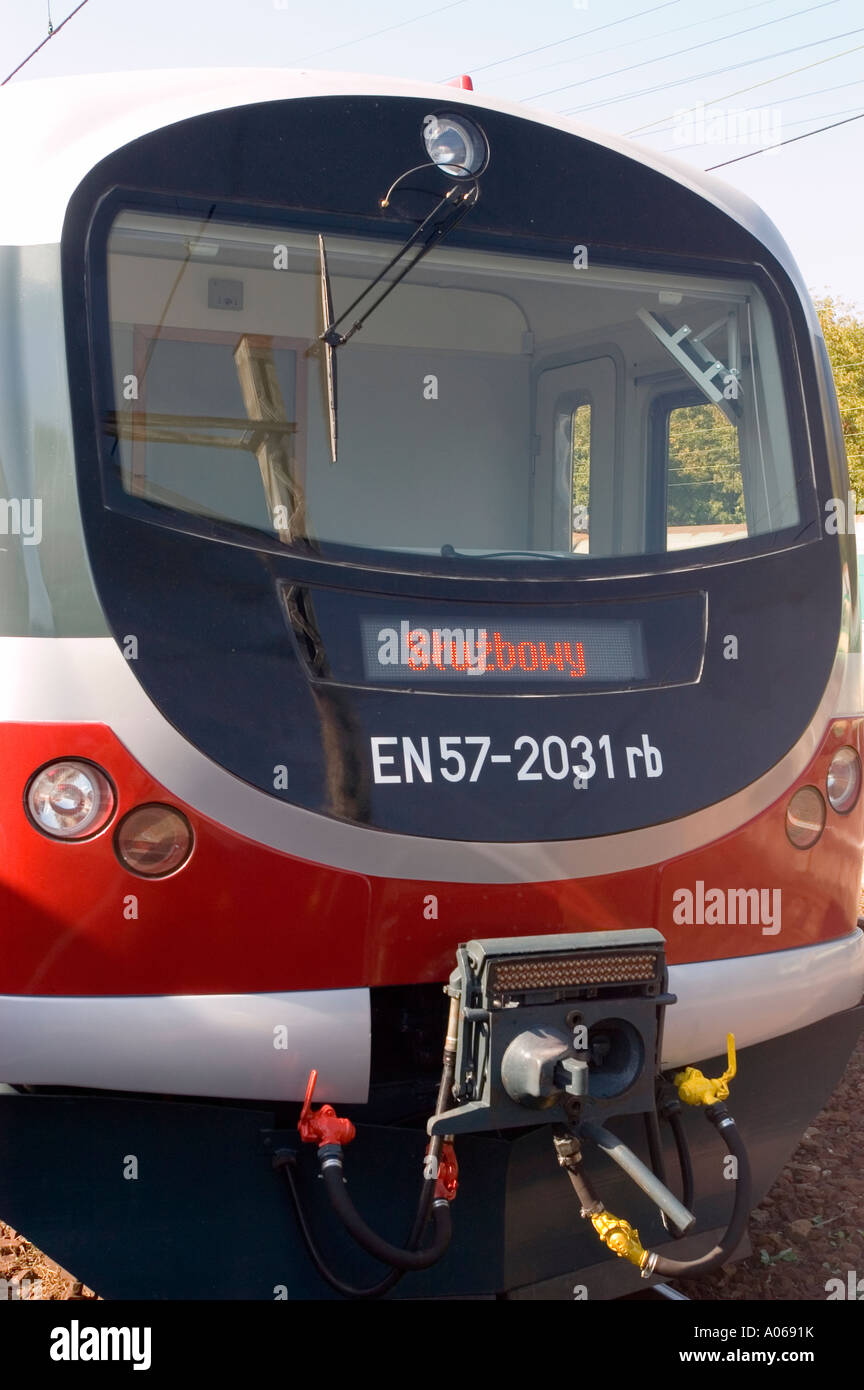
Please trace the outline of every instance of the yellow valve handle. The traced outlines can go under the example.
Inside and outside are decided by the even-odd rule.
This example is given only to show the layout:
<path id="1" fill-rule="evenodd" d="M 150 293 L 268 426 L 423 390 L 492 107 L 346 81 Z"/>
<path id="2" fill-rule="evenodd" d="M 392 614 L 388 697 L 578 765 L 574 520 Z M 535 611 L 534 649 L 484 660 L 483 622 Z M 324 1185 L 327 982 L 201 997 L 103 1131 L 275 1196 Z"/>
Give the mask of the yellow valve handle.
<path id="1" fill-rule="evenodd" d="M 730 1032 L 727 1036 L 727 1068 L 723 1075 L 713 1079 L 705 1077 L 701 1071 L 693 1067 L 688 1067 L 674 1076 L 674 1083 L 681 1101 L 690 1105 L 711 1105 L 727 1099 L 729 1095 L 729 1081 L 735 1077 L 737 1070 L 734 1035 Z"/>
<path id="2" fill-rule="evenodd" d="M 590 1216 L 591 1223 L 603 1243 L 618 1256 L 643 1269 L 650 1254 L 640 1244 L 638 1230 L 625 1220 L 614 1217 L 610 1212 L 603 1210 Z"/>

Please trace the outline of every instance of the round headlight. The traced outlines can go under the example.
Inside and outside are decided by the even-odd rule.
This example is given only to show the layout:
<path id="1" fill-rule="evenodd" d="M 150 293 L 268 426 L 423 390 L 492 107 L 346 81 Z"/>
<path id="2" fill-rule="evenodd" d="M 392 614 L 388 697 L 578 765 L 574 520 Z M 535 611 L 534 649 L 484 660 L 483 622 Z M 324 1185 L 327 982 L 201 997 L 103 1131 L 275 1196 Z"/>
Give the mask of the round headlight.
<path id="1" fill-rule="evenodd" d="M 162 805 L 153 804 L 136 808 L 127 814 L 118 826 L 115 837 L 116 852 L 123 865 L 133 873 L 147 877 L 162 877 L 180 868 L 188 859 L 193 847 L 193 836 L 191 828 L 184 815 L 174 808 Z"/>
<path id="2" fill-rule="evenodd" d="M 95 834 L 105 826 L 113 814 L 115 803 L 114 792 L 106 775 L 94 765 L 83 761 L 68 760 L 50 764 L 39 771 L 32 779 L 26 791 L 26 805 L 33 823 L 43 834 L 66 840 L 81 839 Z"/>
<path id="3" fill-rule="evenodd" d="M 826 807 L 822 796 L 816 787 L 808 786 L 797 790 L 788 804 L 786 814 L 786 832 L 791 843 L 798 848 L 807 849 L 813 846 L 819 838 L 824 828 L 826 816 Z"/>
<path id="4" fill-rule="evenodd" d="M 423 133 L 424 141 L 429 158 L 445 174 L 454 178 L 465 178 L 477 176 L 485 169 L 489 156 L 488 142 L 482 131 L 470 121 L 461 116 L 441 115 L 429 115 L 424 120 Z"/>
<path id="5" fill-rule="evenodd" d="M 836 812 L 842 814 L 850 812 L 857 801 L 861 785 L 861 766 L 857 752 L 853 748 L 846 746 L 838 750 L 832 758 L 826 778 L 826 787 L 829 803 Z"/>

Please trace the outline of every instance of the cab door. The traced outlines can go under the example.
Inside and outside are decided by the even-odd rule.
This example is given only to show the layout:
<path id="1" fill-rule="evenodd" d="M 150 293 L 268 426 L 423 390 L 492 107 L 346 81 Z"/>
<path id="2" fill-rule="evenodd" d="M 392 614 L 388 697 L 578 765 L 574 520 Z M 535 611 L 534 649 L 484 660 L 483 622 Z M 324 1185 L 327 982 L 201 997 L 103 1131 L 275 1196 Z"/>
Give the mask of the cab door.
<path id="1" fill-rule="evenodd" d="M 537 377 L 535 453 L 532 545 L 537 549 L 557 552 L 609 555 L 615 547 L 615 431 L 616 368 L 612 357 L 603 356 L 542 369 Z"/>

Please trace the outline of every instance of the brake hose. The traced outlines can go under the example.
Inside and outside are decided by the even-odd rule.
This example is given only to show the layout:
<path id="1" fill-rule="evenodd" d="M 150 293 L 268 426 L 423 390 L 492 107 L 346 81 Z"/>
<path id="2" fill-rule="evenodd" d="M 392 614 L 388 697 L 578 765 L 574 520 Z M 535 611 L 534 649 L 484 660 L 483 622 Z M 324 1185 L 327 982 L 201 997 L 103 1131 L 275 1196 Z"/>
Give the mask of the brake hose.
<path id="1" fill-rule="evenodd" d="M 728 1067 L 721 1077 L 710 1079 L 691 1066 L 674 1076 L 674 1081 L 679 1097 L 687 1104 L 704 1106 L 706 1118 L 714 1125 L 735 1161 L 736 1182 L 733 1209 L 726 1230 L 718 1243 L 703 1256 L 690 1260 L 674 1260 L 643 1248 L 636 1229 L 628 1222 L 607 1211 L 581 1169 L 582 1154 L 579 1136 L 560 1127 L 553 1136 L 560 1166 L 566 1170 L 579 1199 L 582 1215 L 590 1220 L 600 1238 L 614 1253 L 638 1266 L 645 1278 L 656 1273 L 671 1278 L 711 1272 L 721 1266 L 736 1250 L 746 1231 L 752 1193 L 752 1178 L 746 1149 L 734 1121 L 723 1102 L 729 1094 L 729 1081 L 736 1073 L 734 1037 L 730 1033 L 727 1037 Z M 684 1135 L 673 1126 L 684 1180 L 689 1166 Z M 586 1122 L 580 1129 L 589 1138 L 604 1134 L 601 1128 Z M 673 1116 L 681 1132 L 680 1116 Z M 636 1166 L 647 1172 L 637 1159 Z M 626 1150 L 630 1161 L 636 1157 Z M 620 1154 L 617 1161 L 626 1167 Z M 647 1191 L 646 1182 L 637 1178 Z"/>
<path id="2" fill-rule="evenodd" d="M 706 1118 L 716 1127 L 728 1150 L 737 1161 L 737 1177 L 733 1210 L 725 1233 L 716 1246 L 701 1257 L 687 1261 L 673 1260 L 655 1253 L 651 1254 L 647 1262 L 647 1272 L 671 1277 L 711 1272 L 722 1265 L 735 1251 L 746 1231 L 752 1193 L 752 1182 L 749 1162 L 746 1149 L 734 1121 L 722 1102 L 705 1108 Z"/>
<path id="3" fill-rule="evenodd" d="M 406 1272 L 428 1268 L 442 1257 L 449 1245 L 452 1233 L 447 1192 L 456 1196 L 456 1164 L 451 1150 L 444 1165 L 440 1164 L 444 1138 L 433 1135 L 428 1147 L 423 1181 L 413 1227 L 405 1247 L 393 1246 L 375 1233 L 365 1222 L 346 1193 L 343 1175 L 343 1148 L 341 1142 L 325 1141 L 327 1133 L 344 1133 L 347 1139 L 353 1138 L 353 1126 L 333 1115 L 332 1108 L 327 1106 L 317 1113 L 322 1122 L 316 1126 L 316 1115 L 309 1115 L 312 1091 L 317 1073 L 312 1072 L 299 1128 L 303 1138 L 319 1137 L 318 1155 L 321 1172 L 332 1207 L 353 1239 L 373 1257 L 392 1267 L 391 1272 L 376 1284 L 365 1288 L 350 1285 L 332 1273 L 317 1248 L 303 1210 L 295 1177 L 296 1154 L 284 1149 L 274 1157 L 274 1165 L 285 1173 L 302 1237 L 314 1266 L 325 1281 L 343 1296 L 358 1299 L 378 1298 L 391 1289 Z M 441 1076 L 434 1114 L 441 1114 L 450 1104 L 455 1071 L 458 1018 L 458 998 L 451 997 Z M 432 1244 L 422 1250 L 417 1249 L 432 1209 L 436 1231 Z M 431 1159 L 431 1173 L 425 1175 Z"/>
<path id="4" fill-rule="evenodd" d="M 322 1279 L 344 1297 L 360 1300 L 380 1298 L 397 1284 L 407 1271 L 403 1269 L 394 1269 L 374 1285 L 363 1287 L 354 1286 L 342 1280 L 330 1270 L 315 1243 L 304 1212 L 294 1173 L 297 1159 L 294 1151 L 278 1151 L 274 1162 L 285 1174 L 302 1238 L 312 1262 Z M 432 1178 L 424 1182 L 413 1227 L 407 1242 L 408 1250 L 416 1248 L 427 1222 L 435 1183 Z"/>
<path id="5" fill-rule="evenodd" d="M 683 1124 L 681 1120 L 681 1105 L 674 1091 L 661 1096 L 658 1088 L 657 1110 L 645 1113 L 645 1129 L 651 1168 L 660 1181 L 666 1185 L 666 1176 L 659 1122 L 657 1116 L 658 1111 L 670 1126 L 675 1144 L 682 1192 L 681 1200 L 684 1207 L 691 1210 L 694 1197 L 694 1183 L 692 1163 Z M 685 1233 L 677 1229 L 663 1211 L 659 1215 L 665 1230 L 675 1239 L 682 1239 Z M 668 1084 L 659 1076 L 662 1088 Z"/>
<path id="6" fill-rule="evenodd" d="M 434 1197 L 432 1204 L 435 1227 L 435 1235 L 432 1245 L 419 1251 L 395 1246 L 386 1241 L 369 1227 L 357 1210 L 346 1191 L 343 1179 L 343 1162 L 341 1145 L 322 1145 L 318 1154 L 321 1171 L 332 1207 L 353 1239 L 373 1257 L 402 1271 L 421 1270 L 429 1267 L 440 1259 L 449 1245 L 452 1232 L 448 1198 Z"/>

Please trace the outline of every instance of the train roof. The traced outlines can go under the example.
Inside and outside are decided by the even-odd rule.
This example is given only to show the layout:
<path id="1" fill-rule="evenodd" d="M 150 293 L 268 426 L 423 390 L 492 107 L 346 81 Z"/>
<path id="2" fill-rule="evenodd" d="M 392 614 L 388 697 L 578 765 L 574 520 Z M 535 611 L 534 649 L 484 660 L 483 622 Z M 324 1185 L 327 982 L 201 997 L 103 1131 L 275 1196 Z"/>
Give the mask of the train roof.
<path id="1" fill-rule="evenodd" d="M 13 83 L 0 90 L 0 144 L 3 148 L 3 199 L 0 205 L 0 246 L 59 242 L 67 204 L 75 188 L 97 163 L 122 146 L 154 130 L 191 117 L 231 107 L 298 97 L 357 95 L 423 97 L 440 104 L 444 96 L 448 104 L 491 109 L 572 133 L 651 167 L 708 200 L 755 236 L 787 271 L 807 299 L 806 291 L 791 253 L 777 229 L 760 207 L 734 188 L 683 163 L 618 136 L 557 115 L 485 94 L 437 84 L 344 72 L 292 70 L 279 67 L 168 69 L 78 75 Z"/>

